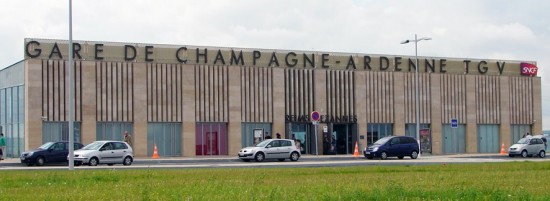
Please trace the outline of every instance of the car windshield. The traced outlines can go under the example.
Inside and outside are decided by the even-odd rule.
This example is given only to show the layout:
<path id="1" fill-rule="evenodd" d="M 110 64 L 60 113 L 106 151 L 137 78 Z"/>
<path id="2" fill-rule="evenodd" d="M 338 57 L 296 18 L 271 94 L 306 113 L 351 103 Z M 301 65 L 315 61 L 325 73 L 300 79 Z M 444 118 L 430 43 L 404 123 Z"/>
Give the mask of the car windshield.
<path id="1" fill-rule="evenodd" d="M 44 144 L 39 147 L 39 149 L 47 150 L 49 148 L 55 143 L 52 142 L 48 142 Z"/>
<path id="2" fill-rule="evenodd" d="M 255 145 L 255 147 L 264 147 L 270 142 L 272 141 L 270 140 L 267 140 L 263 141 Z"/>
<path id="3" fill-rule="evenodd" d="M 531 139 L 525 138 L 523 138 L 519 140 L 516 144 L 528 144 L 530 140 Z"/>
<path id="4" fill-rule="evenodd" d="M 384 144 L 392 138 L 393 137 L 385 137 L 383 138 L 382 138 L 378 140 L 373 144 L 375 145 L 380 145 Z"/>
<path id="5" fill-rule="evenodd" d="M 84 150 L 97 150 L 105 143 L 101 142 L 94 142 L 90 144 L 89 144 L 82 148 Z"/>

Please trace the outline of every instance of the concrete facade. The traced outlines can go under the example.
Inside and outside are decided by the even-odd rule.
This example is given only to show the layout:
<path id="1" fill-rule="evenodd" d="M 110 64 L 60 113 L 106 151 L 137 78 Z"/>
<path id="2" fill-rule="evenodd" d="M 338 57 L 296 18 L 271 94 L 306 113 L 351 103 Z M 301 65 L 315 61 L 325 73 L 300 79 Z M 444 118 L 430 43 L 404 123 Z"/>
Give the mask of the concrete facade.
<path id="1" fill-rule="evenodd" d="M 291 125 L 305 125 L 310 131 L 306 135 L 313 135 L 309 114 L 315 109 L 327 118 L 319 124 L 316 135 L 318 153 L 322 153 L 328 144 L 323 144 L 323 134 L 331 135 L 336 125 L 350 125 L 346 141 L 357 142 L 361 149 L 374 140 L 366 135 L 371 124 L 390 125 L 393 135 L 405 135 L 406 125 L 415 123 L 414 65 L 410 56 L 381 55 L 363 55 L 352 53 L 331 53 L 299 51 L 204 47 L 173 45 L 126 44 L 122 43 L 78 41 L 80 49 L 75 59 L 77 74 L 76 121 L 81 122 L 81 142 L 86 144 L 96 140 L 98 122 L 122 122 L 133 123 L 134 147 L 136 156 L 147 156 L 151 151 L 148 142 L 148 122 L 170 122 L 181 123 L 181 156 L 196 156 L 197 122 L 212 122 L 227 125 L 227 150 L 228 155 L 235 155 L 242 146 L 242 125 L 248 123 L 271 123 L 271 134 L 280 133 L 289 138 L 294 131 L 290 130 Z M 542 133 L 541 94 L 541 77 L 522 76 L 520 72 L 520 61 L 420 57 L 420 84 L 421 123 L 430 125 L 432 154 L 443 154 L 445 145 L 441 127 L 450 123 L 450 118 L 458 118 L 460 123 L 466 126 L 465 140 L 467 153 L 478 153 L 477 126 L 498 123 L 500 144 L 510 145 L 513 135 L 523 135 L 511 131 L 512 125 L 527 125 L 532 133 Z M 67 97 L 63 98 L 67 83 L 67 41 L 27 39 L 25 43 L 25 148 L 38 147 L 42 142 L 42 122 L 67 122 L 66 107 L 60 105 Z M 483 91 L 493 79 L 499 81 L 487 89 L 490 93 Z M 312 150 L 305 154 L 316 154 Z M 325 125 L 329 131 L 323 132 Z"/>

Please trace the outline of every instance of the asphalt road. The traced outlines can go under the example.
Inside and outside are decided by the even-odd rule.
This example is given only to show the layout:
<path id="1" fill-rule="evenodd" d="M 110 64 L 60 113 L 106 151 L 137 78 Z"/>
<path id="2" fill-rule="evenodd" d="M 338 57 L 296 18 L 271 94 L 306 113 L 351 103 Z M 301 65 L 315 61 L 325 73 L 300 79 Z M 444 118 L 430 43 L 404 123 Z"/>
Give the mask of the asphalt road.
<path id="1" fill-rule="evenodd" d="M 550 158 L 545 158 L 531 157 L 525 158 L 517 157 L 511 158 L 506 155 L 492 154 L 462 154 L 458 155 L 438 155 L 434 156 L 424 155 L 417 159 L 411 159 L 407 157 L 404 159 L 390 158 L 386 160 L 381 160 L 377 159 L 369 160 L 362 157 L 354 157 L 351 155 L 338 155 L 324 156 L 306 155 L 301 157 L 299 161 L 293 162 L 288 160 L 281 162 L 275 160 L 260 162 L 244 162 L 232 156 L 218 157 L 191 157 L 169 158 L 154 159 L 146 158 L 136 158 L 134 162 L 131 166 L 116 165 L 112 166 L 103 165 L 95 166 L 79 166 L 74 168 L 78 170 L 83 169 L 157 169 L 204 168 L 284 168 L 307 167 L 328 167 L 351 166 L 370 166 L 393 165 L 414 165 L 437 164 L 464 163 L 508 162 L 515 161 L 528 161 L 539 162 L 550 161 Z M 19 159 L 13 158 L 4 160 L 0 162 L 0 170 L 38 170 L 67 169 L 67 163 L 48 164 L 40 167 L 34 166 L 27 166 L 20 163 Z"/>

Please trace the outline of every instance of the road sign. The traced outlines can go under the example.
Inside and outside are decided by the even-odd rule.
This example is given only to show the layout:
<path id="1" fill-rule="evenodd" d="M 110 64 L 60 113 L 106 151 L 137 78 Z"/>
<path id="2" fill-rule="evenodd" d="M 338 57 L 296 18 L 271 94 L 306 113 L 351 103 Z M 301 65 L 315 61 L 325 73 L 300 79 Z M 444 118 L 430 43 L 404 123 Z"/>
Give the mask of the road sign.
<path id="1" fill-rule="evenodd" d="M 314 110 L 311 114 L 311 120 L 314 121 L 319 121 L 320 117 L 320 116 L 319 112 L 315 111 Z"/>
<path id="2" fill-rule="evenodd" d="M 458 128 L 458 120 L 456 118 L 452 118 L 454 119 L 451 119 L 451 128 Z"/>

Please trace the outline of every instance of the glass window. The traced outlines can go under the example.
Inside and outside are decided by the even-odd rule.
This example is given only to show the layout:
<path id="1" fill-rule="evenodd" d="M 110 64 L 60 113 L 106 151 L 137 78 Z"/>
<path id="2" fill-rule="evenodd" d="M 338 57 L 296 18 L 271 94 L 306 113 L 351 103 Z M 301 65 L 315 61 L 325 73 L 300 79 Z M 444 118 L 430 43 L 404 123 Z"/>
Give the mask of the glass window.
<path id="1" fill-rule="evenodd" d="M 280 141 L 276 140 L 274 141 L 273 141 L 270 143 L 271 147 L 280 147 Z"/>
<path id="2" fill-rule="evenodd" d="M 393 125 L 391 124 L 368 124 L 367 127 L 367 143 L 373 143 L 377 141 L 377 140 L 387 136 L 392 136 L 393 134 Z"/>

